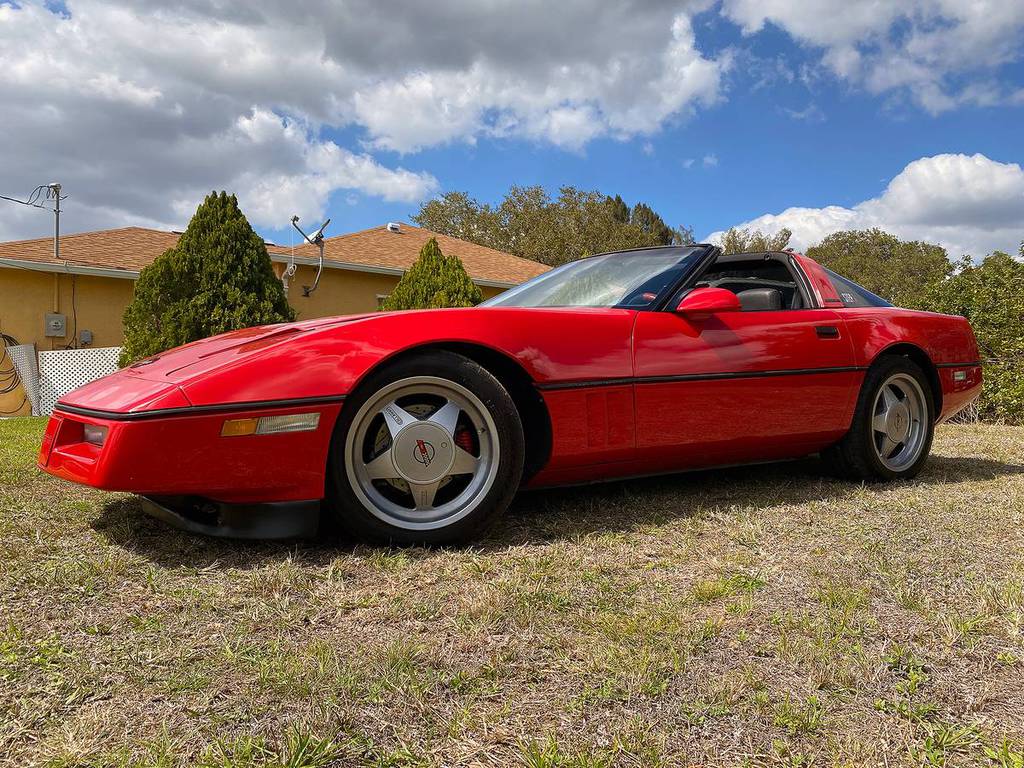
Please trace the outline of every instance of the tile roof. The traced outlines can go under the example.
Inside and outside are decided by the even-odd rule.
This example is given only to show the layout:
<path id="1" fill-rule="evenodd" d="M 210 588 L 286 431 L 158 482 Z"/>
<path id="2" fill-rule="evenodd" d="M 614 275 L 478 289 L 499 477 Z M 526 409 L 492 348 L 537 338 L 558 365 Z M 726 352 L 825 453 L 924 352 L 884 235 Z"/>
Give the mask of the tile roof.
<path id="1" fill-rule="evenodd" d="M 53 264 L 66 262 L 70 265 L 137 272 L 177 242 L 179 235 L 175 233 L 137 227 L 123 228 L 60 236 L 60 262 L 56 262 L 53 257 L 53 237 L 16 241 L 0 242 L 0 259 L 8 259 Z"/>
<path id="2" fill-rule="evenodd" d="M 392 232 L 383 226 L 325 239 L 325 261 L 336 262 L 372 267 L 381 267 L 405 270 L 414 263 L 422 246 L 434 236 L 444 254 L 459 256 L 471 278 L 507 283 L 521 283 L 548 270 L 547 266 L 500 251 L 403 223 L 398 232 Z M 317 249 L 306 244 L 296 248 L 296 254 L 309 258 L 317 257 Z"/>
<path id="3" fill-rule="evenodd" d="M 423 244 L 431 237 L 436 237 L 445 255 L 458 255 L 472 279 L 500 283 L 519 283 L 547 271 L 547 266 L 503 252 L 403 223 L 399 232 L 392 232 L 383 226 L 325 239 L 325 261 L 340 267 L 351 265 L 357 269 L 405 270 L 415 261 Z M 124 228 L 60 236 L 60 262 L 75 266 L 137 272 L 178 241 L 179 233 L 135 227 Z M 52 237 L 30 240 L 0 242 L 0 260 L 5 259 L 54 264 Z M 305 243 L 295 248 L 295 256 L 316 259 L 318 250 Z M 278 260 L 289 255 L 290 247 L 268 244 L 268 251 Z"/>

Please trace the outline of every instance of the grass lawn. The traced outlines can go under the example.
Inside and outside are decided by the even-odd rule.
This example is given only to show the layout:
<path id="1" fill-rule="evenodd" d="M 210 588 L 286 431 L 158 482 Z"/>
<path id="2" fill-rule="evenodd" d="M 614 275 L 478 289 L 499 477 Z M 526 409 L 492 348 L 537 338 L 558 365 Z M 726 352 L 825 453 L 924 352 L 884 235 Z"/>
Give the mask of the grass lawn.
<path id="1" fill-rule="evenodd" d="M 942 427 L 928 469 L 913 483 L 864 487 L 820 477 L 814 461 L 703 473 L 523 496 L 492 537 L 465 551 L 379 550 L 346 543 L 237 543 L 186 535 L 143 516 L 133 497 L 84 490 L 38 473 L 33 465 L 43 420 L 0 421 L 0 764 L 7 765 L 569 766 L 738 765 L 1024 765 L 1024 429 L 993 426 Z"/>

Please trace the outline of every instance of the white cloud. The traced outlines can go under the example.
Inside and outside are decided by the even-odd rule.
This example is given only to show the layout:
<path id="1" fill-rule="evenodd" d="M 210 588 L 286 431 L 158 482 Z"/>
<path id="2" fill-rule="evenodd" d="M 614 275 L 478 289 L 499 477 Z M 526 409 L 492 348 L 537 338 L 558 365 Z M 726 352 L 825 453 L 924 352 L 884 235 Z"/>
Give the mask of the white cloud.
<path id="1" fill-rule="evenodd" d="M 438 0 L 427 4 L 393 0 L 257 0 L 232 4 L 216 0 L 67 0 L 67 13 L 53 13 L 39 2 L 0 4 L 0 96 L 6 133 L 0 151 L 4 193 L 23 193 L 42 181 L 61 180 L 68 193 L 68 231 L 134 223 L 181 227 L 188 212 L 210 188 L 234 189 L 257 225 L 280 228 L 290 215 L 319 216 L 333 193 L 415 203 L 438 188 L 435 177 L 388 153 L 411 153 L 449 143 L 512 137 L 579 151 L 596 138 L 648 140 L 660 130 L 722 100 L 725 74 L 733 68 L 756 72 L 754 88 L 814 77 L 807 71 L 795 72 L 786 57 L 762 60 L 740 50 L 701 51 L 691 21 L 700 12 L 724 13 L 751 34 L 772 22 L 804 44 L 819 47 L 830 70 L 875 92 L 907 90 L 932 112 L 965 104 L 1024 103 L 1024 90 L 1007 91 L 997 68 L 1019 54 L 1024 3 L 989 0 L 873 0 L 869 2 L 773 0 L 633 0 L 617 3 L 588 0 Z M 0 211 L 0 238 L 42 234 L 40 216 L 14 209 Z M 689 165 L 711 165 L 697 154 Z"/>
<path id="2" fill-rule="evenodd" d="M 865 2 L 846 0 L 724 0 L 722 11 L 748 34 L 756 33 L 769 23 L 779 26 L 798 41 L 822 49 L 824 64 L 837 76 L 867 88 L 871 93 L 905 90 L 921 107 L 934 114 L 966 104 L 986 106 L 1012 100 L 1011 90 L 990 78 L 1000 67 L 1019 58 L 1024 27 L 1024 4 L 1016 0 L 876 0 Z"/>
<path id="3" fill-rule="evenodd" d="M 83 0 L 69 3 L 70 17 L 62 17 L 36 5 L 0 6 L 0 90 L 7 134 L 0 150 L 5 194 L 21 195 L 40 182 L 60 180 L 69 196 L 62 224 L 66 232 L 134 224 L 170 228 L 183 226 L 202 197 L 212 189 L 235 190 L 247 215 L 260 228 L 283 228 L 292 212 L 309 218 L 320 215 L 334 190 L 352 190 L 391 201 L 415 202 L 430 196 L 439 186 L 433 175 L 386 166 L 364 152 L 354 152 L 320 136 L 320 120 L 339 119 L 340 110 L 326 87 L 343 79 L 336 65 L 317 61 L 295 30 L 209 17 L 194 9 L 153 9 L 147 13 L 110 3 Z M 0 239 L 48 234 L 51 224 L 44 213 L 5 205 L 0 212 Z"/>
<path id="4" fill-rule="evenodd" d="M 684 12 L 673 15 L 667 7 L 650 8 L 641 14 L 627 4 L 593 4 L 578 1 L 542 6 L 509 15 L 509 7 L 488 7 L 495 18 L 487 19 L 468 64 L 461 68 L 418 69 L 398 77 L 373 79 L 353 94 L 355 119 L 367 128 L 374 147 L 405 152 L 457 140 L 472 141 L 478 136 L 522 136 L 576 151 L 598 136 L 621 138 L 649 135 L 659 130 L 667 120 L 718 100 L 721 74 L 727 63 L 704 58 L 697 49 L 689 18 Z M 532 47 L 534 59 L 511 60 L 502 54 L 508 40 L 489 50 L 487 44 L 500 42 L 490 34 L 515 37 L 518 31 L 541 35 L 552 47 L 543 50 L 533 41 L 520 40 Z M 523 17 L 531 10 L 546 18 L 544 30 Z M 580 40 L 590 36 L 589 44 L 577 50 Z"/>
<path id="5" fill-rule="evenodd" d="M 802 110 L 797 110 L 783 107 L 782 110 L 788 116 L 795 120 L 813 123 L 818 123 L 825 122 L 826 117 L 823 111 L 815 104 L 811 103 Z"/>
<path id="6" fill-rule="evenodd" d="M 717 155 L 713 154 L 707 154 L 702 159 L 702 163 L 705 168 L 717 167 L 718 161 Z"/>
<path id="7" fill-rule="evenodd" d="M 299 5 L 283 0 L 224 3 L 214 0 L 67 0 L 67 13 L 53 13 L 40 3 L 0 4 L 0 102 L 3 106 L 5 139 L 0 148 L 4 193 L 30 189 L 38 183 L 60 179 L 68 192 L 68 231 L 134 223 L 178 227 L 205 192 L 216 187 L 236 190 L 253 222 L 266 227 L 285 226 L 290 213 L 317 216 L 335 190 L 413 203 L 439 186 L 430 173 L 410 172 L 375 154 L 381 151 L 412 152 L 450 142 L 473 142 L 480 137 L 520 137 L 578 151 L 596 137 L 644 137 L 718 99 L 721 73 L 728 63 L 704 56 L 697 48 L 689 17 L 709 6 L 711 0 L 634 4 L 570 0 L 554 4 L 539 0 L 441 0 L 431 3 L 401 3 L 378 0 L 313 0 Z M 0 238 L 42 234 L 39 218 L 6 209 L 0 213 Z M 348 148 L 331 138 L 344 128 Z"/>
<path id="8" fill-rule="evenodd" d="M 878 227 L 906 239 L 917 239 L 942 244 L 954 259 L 965 253 L 978 257 L 997 249 L 1015 253 L 1024 235 L 1024 171 L 1019 164 L 997 162 L 983 155 L 944 154 L 914 160 L 893 178 L 882 193 L 853 207 L 789 208 L 778 214 L 767 214 L 737 225 L 770 233 L 786 228 L 793 232 L 792 246 L 801 251 L 835 231 Z M 709 240 L 718 242 L 724 232 L 709 234 Z"/>

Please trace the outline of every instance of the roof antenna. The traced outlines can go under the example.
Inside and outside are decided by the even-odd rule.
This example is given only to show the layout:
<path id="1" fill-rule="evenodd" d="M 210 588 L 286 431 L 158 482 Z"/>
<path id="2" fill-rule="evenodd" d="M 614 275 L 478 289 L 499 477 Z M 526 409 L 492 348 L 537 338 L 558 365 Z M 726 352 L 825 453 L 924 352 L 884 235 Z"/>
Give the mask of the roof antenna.
<path id="1" fill-rule="evenodd" d="M 299 218 L 297 215 L 293 215 L 291 222 L 293 226 L 303 237 L 308 243 L 318 247 L 319 253 L 319 259 L 317 272 L 312 286 L 303 286 L 303 293 L 304 297 L 309 297 L 317 288 L 320 280 L 323 267 L 324 257 L 324 239 L 323 234 L 325 229 L 331 221 L 329 217 L 312 236 L 306 234 L 298 225 Z"/>

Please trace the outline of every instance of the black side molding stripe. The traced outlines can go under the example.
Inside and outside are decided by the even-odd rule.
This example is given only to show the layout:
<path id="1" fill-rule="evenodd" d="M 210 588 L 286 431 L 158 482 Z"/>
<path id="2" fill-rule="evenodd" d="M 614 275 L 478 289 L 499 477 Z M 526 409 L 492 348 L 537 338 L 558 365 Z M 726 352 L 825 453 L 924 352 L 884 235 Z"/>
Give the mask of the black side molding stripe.
<path id="1" fill-rule="evenodd" d="M 742 372 L 733 372 L 637 377 L 627 377 L 561 382 L 540 383 L 536 385 L 537 389 L 545 391 L 597 387 L 620 386 L 635 384 L 645 384 L 759 378 L 799 375 L 812 375 L 855 372 L 868 370 L 868 366 L 842 366 L 838 367 L 775 370 Z M 937 368 L 956 368 L 980 366 L 980 361 L 972 362 L 946 363 L 935 364 Z"/>
<path id="2" fill-rule="evenodd" d="M 636 377 L 613 378 L 582 381 L 556 382 L 536 385 L 539 390 L 555 390 L 636 384 L 646 384 L 680 382 L 779 377 L 783 376 L 829 374 L 854 372 L 867 370 L 867 366 L 845 366 L 837 367 L 739 372 L 733 372 Z"/>
<path id="3" fill-rule="evenodd" d="M 253 401 L 237 403 L 158 409 L 147 411 L 125 413 L 86 408 L 57 402 L 54 411 L 93 417 L 113 421 L 137 421 L 173 417 L 183 417 L 203 415 L 213 413 L 233 412 L 334 404 L 342 402 L 346 396 L 300 398 L 285 400 L 263 401 Z"/>

